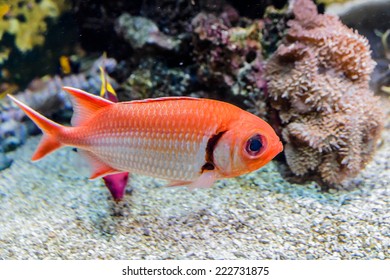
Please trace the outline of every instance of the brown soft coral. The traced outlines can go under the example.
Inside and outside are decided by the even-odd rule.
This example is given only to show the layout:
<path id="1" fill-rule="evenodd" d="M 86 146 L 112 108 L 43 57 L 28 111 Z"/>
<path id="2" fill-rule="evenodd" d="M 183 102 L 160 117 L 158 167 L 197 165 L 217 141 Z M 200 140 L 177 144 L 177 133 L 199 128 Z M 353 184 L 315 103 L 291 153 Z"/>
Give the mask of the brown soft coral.
<path id="1" fill-rule="evenodd" d="M 315 48 L 321 62 L 325 68 L 333 68 L 345 74 L 349 79 L 364 82 L 368 81 L 370 75 L 374 68 L 375 64 L 372 59 L 367 39 L 356 32 L 350 29 L 341 23 L 336 16 L 326 15 L 319 15 L 314 4 L 308 0 L 296 0 L 294 6 L 294 10 L 295 20 L 289 21 L 290 29 L 287 36 L 290 41 L 297 41 Z"/>
<path id="2" fill-rule="evenodd" d="M 331 184 L 339 183 L 346 178 L 355 176 L 371 158 L 374 151 L 376 141 L 380 134 L 383 117 L 377 101 L 369 87 L 368 81 L 375 64 L 371 57 L 368 43 L 366 39 L 342 24 L 335 16 L 319 15 L 314 4 L 309 0 L 296 0 L 293 7 L 294 20 L 289 21 L 290 28 L 285 39 L 267 65 L 267 75 L 270 104 L 279 113 L 281 134 L 286 144 L 285 153 L 288 165 L 295 175 L 317 174 L 324 181 Z"/>

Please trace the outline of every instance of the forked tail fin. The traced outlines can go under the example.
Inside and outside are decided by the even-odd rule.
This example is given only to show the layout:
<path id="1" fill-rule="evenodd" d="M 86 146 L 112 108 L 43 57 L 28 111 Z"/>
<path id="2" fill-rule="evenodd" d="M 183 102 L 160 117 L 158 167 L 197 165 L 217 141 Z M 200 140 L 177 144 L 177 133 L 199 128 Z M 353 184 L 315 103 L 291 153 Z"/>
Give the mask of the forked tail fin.
<path id="1" fill-rule="evenodd" d="M 58 141 L 57 137 L 61 132 L 64 128 L 64 127 L 50 120 L 37 112 L 22 102 L 18 100 L 14 97 L 10 95 L 7 96 L 18 105 L 35 124 L 41 129 L 44 134 L 35 152 L 32 157 L 33 161 L 39 160 L 48 154 L 63 146 L 63 144 Z"/>

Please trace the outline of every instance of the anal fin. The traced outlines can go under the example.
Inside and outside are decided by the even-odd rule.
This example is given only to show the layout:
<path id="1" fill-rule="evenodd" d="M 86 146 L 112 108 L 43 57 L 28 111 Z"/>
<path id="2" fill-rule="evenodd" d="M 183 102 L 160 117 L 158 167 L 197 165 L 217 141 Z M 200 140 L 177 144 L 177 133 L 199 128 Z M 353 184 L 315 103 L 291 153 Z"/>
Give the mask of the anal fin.
<path id="1" fill-rule="evenodd" d="M 191 184 L 193 182 L 189 181 L 171 181 L 166 185 L 163 186 L 166 187 L 174 187 L 187 186 Z"/>
<path id="2" fill-rule="evenodd" d="M 117 170 L 108 165 L 103 162 L 95 155 L 91 152 L 83 150 L 79 150 L 80 155 L 87 160 L 91 169 L 91 173 L 89 179 L 92 180 L 106 175 L 121 172 Z"/>
<path id="3" fill-rule="evenodd" d="M 120 173 L 112 174 L 104 176 L 103 179 L 112 196 L 116 202 L 122 200 L 124 196 L 127 183 L 128 182 L 129 174 L 128 172 L 122 172 Z"/>

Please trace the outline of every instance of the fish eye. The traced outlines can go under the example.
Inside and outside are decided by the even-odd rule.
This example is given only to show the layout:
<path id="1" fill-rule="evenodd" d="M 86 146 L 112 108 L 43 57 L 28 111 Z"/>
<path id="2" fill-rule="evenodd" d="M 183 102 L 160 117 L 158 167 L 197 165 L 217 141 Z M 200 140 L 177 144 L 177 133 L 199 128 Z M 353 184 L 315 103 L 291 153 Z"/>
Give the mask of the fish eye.
<path id="1" fill-rule="evenodd" d="M 253 136 L 246 142 L 246 146 L 245 149 L 247 153 L 251 156 L 256 156 L 261 153 L 264 149 L 265 145 L 266 144 L 264 139 L 261 135 L 257 134 Z"/>

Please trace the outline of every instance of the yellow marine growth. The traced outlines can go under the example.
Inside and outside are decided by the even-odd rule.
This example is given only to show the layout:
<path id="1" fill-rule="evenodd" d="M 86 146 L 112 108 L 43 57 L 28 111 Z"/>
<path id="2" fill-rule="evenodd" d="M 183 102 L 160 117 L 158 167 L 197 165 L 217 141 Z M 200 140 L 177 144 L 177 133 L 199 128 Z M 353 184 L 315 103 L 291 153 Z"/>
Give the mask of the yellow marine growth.
<path id="1" fill-rule="evenodd" d="M 47 27 L 45 19 L 50 18 L 57 18 L 62 12 L 68 8 L 65 0 L 44 0 L 38 1 L 30 0 L 26 1 L 16 0 L 0 0 L 0 41 L 1 41 L 5 33 L 15 36 L 15 45 L 22 53 L 32 49 L 35 45 L 42 45 L 44 42 L 44 37 Z M 4 62 L 10 49 L 0 48 L 0 63 Z"/>
<path id="2" fill-rule="evenodd" d="M 344 3 L 352 0 L 317 0 L 318 5 L 319 4 L 323 4 L 328 5 L 336 3 Z"/>

